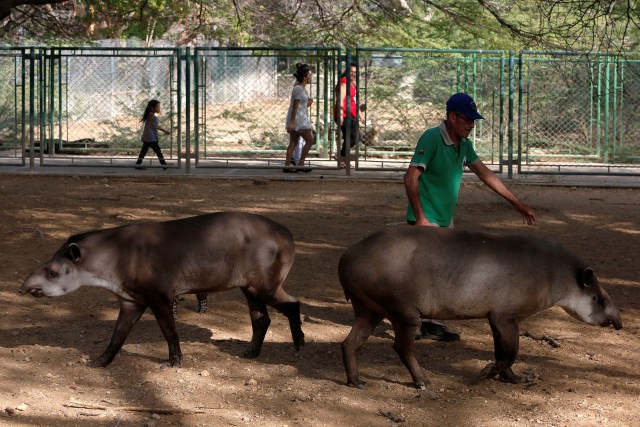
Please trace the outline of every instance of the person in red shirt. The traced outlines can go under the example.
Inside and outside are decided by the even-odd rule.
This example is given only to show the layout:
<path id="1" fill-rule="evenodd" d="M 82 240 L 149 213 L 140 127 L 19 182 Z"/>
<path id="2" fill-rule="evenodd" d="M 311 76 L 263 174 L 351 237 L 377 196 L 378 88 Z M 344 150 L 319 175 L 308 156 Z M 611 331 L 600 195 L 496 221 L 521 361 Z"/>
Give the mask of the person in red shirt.
<path id="1" fill-rule="evenodd" d="M 350 140 L 350 147 L 354 146 L 358 139 L 359 126 L 357 118 L 358 111 L 357 104 L 357 93 L 356 84 L 357 68 L 355 64 L 351 64 L 349 72 L 350 74 L 350 87 L 347 91 L 347 81 L 346 70 L 341 76 L 339 83 L 336 87 L 336 103 L 334 107 L 334 118 L 340 126 L 342 134 L 342 147 L 340 151 L 340 155 L 337 160 L 340 168 L 345 168 L 346 164 L 345 160 L 347 147 L 346 144 L 347 132 L 349 132 Z M 350 99 L 349 112 L 349 117 L 347 117 L 347 99 Z"/>

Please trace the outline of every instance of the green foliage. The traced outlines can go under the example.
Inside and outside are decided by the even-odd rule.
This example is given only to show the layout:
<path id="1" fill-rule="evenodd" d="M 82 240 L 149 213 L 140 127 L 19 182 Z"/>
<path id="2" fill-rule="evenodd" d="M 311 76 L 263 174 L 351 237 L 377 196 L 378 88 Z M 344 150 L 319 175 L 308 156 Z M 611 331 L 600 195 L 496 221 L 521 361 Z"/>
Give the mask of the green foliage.
<path id="1" fill-rule="evenodd" d="M 196 40 L 207 43 L 213 40 L 224 46 L 310 46 L 434 48 L 445 49 L 561 50 L 610 52 L 636 49 L 640 40 L 639 8 L 637 2 L 545 0 L 336 0 L 329 1 L 299 0 L 268 2 L 261 0 L 192 0 L 184 1 L 162 0 L 59 0 L 45 8 L 26 1 L 24 6 L 10 8 L 11 16 L 0 21 L 0 37 L 45 37 L 38 44 L 55 40 L 122 38 L 138 38 L 148 42 L 160 37 L 181 46 Z"/>

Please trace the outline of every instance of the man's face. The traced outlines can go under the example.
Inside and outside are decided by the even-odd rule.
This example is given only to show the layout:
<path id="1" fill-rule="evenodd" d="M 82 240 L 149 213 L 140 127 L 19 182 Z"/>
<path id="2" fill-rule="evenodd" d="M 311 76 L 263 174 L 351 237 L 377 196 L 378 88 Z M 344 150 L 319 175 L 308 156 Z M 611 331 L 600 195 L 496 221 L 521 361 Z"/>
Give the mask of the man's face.
<path id="1" fill-rule="evenodd" d="M 460 139 L 468 138 L 471 132 L 475 126 L 475 120 L 470 119 L 459 113 L 451 112 L 449 115 L 449 120 L 452 126 L 453 132 L 456 137 Z"/>

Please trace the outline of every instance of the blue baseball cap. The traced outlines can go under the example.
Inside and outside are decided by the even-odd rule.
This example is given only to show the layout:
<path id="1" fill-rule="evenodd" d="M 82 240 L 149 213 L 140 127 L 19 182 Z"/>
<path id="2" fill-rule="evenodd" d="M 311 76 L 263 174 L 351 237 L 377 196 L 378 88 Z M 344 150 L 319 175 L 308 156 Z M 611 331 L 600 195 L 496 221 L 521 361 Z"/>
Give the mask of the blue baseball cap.
<path id="1" fill-rule="evenodd" d="M 484 117 L 478 113 L 476 104 L 472 97 L 465 93 L 456 93 L 450 97 L 446 104 L 446 111 L 459 113 L 463 115 L 469 119 L 477 120 L 484 119 Z"/>

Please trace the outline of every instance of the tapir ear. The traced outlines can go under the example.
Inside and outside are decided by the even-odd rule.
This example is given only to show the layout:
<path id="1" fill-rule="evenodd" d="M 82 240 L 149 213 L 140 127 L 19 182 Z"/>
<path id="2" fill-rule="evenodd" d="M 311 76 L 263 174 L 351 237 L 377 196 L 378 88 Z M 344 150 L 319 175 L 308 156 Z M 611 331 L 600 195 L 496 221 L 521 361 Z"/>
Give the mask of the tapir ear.
<path id="1" fill-rule="evenodd" d="M 76 263 L 80 260 L 81 256 L 81 254 L 80 247 L 75 243 L 70 243 L 67 248 L 68 250 L 68 255 L 69 259 Z"/>
<path id="2" fill-rule="evenodd" d="M 592 268 L 588 267 L 582 271 L 581 283 L 581 287 L 586 288 L 592 287 L 595 281 L 594 278 L 594 272 Z"/>

